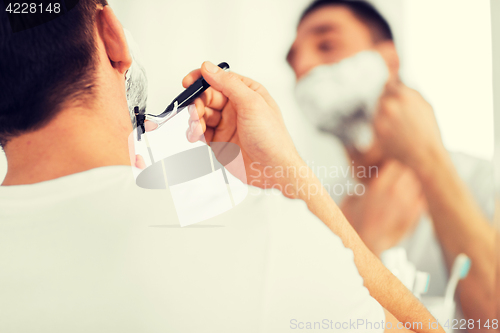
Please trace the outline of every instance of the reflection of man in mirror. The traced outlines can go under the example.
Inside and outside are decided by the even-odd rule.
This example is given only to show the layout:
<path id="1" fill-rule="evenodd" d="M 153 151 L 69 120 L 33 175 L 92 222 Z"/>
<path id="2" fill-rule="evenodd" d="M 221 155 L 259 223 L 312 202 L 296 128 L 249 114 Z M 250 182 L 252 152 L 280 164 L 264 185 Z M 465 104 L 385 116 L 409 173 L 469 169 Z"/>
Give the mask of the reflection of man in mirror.
<path id="1" fill-rule="evenodd" d="M 472 266 L 469 276 L 459 284 L 460 303 L 467 318 L 487 320 L 493 318 L 494 264 L 494 232 L 487 219 L 493 215 L 492 187 L 492 169 L 489 163 L 466 156 L 448 153 L 443 146 L 432 108 L 419 93 L 405 86 L 399 79 L 400 63 L 390 26 L 372 5 L 362 1 L 319 0 L 312 3 L 305 11 L 298 26 L 297 35 L 287 58 L 297 77 L 297 99 L 302 109 L 319 130 L 333 134 L 341 140 L 354 167 L 378 166 L 378 172 L 375 176 L 356 179 L 366 185 L 366 194 L 344 197 L 341 206 L 344 213 L 370 249 L 377 255 L 395 246 L 405 248 L 409 259 L 419 270 L 431 273 L 429 296 L 444 296 L 450 268 L 458 254 L 464 253 L 471 258 Z"/>

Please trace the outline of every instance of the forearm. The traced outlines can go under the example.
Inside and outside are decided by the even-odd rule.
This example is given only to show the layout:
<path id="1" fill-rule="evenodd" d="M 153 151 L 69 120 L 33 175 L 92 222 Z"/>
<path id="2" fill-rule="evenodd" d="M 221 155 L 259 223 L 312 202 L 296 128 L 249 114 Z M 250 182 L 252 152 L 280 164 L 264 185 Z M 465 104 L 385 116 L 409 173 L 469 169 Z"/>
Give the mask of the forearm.
<path id="1" fill-rule="evenodd" d="M 422 183 L 437 236 L 444 251 L 448 267 L 450 268 L 456 256 L 461 253 L 465 253 L 471 260 L 471 269 L 468 277 L 459 284 L 462 308 L 468 318 L 490 320 L 494 318 L 495 264 L 495 244 L 496 232 L 483 215 L 465 185 L 460 178 L 444 148 L 439 148 L 429 153 L 428 162 L 422 162 L 415 170 Z"/>
<path id="2" fill-rule="evenodd" d="M 345 246 L 351 249 L 354 253 L 355 263 L 361 276 L 364 280 L 364 284 L 375 299 L 401 322 L 421 322 L 423 327 L 416 332 L 438 332 L 443 330 L 429 329 L 428 322 L 435 322 L 434 318 L 403 284 L 392 274 L 385 267 L 375 255 L 371 253 L 345 218 L 340 210 L 310 169 L 308 175 L 303 175 L 295 182 L 309 190 L 297 192 L 297 198 L 304 200 L 307 204 L 309 209 L 319 218 L 336 234 L 341 238 Z"/>

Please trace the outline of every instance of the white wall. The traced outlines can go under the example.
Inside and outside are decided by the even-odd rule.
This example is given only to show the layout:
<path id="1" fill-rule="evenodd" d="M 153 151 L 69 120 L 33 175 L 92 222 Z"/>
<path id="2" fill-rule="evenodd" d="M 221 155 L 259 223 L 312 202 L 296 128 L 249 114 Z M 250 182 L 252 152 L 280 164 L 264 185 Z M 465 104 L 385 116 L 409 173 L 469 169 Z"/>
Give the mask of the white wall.
<path id="1" fill-rule="evenodd" d="M 300 138 L 312 134 L 295 103 L 293 95 L 294 78 L 284 59 L 289 46 L 293 40 L 298 16 L 310 0 L 186 0 L 182 1 L 146 0 L 110 0 L 111 4 L 124 26 L 131 31 L 141 48 L 150 82 L 149 113 L 160 113 L 181 90 L 181 80 L 191 70 L 199 66 L 205 59 L 217 63 L 226 60 L 235 71 L 250 77 L 265 85 L 281 107 L 288 125 L 301 151 L 305 151 L 307 146 Z M 393 26 L 402 60 L 404 78 L 423 93 L 435 108 L 445 144 L 448 148 L 491 159 L 493 149 L 493 117 L 492 108 L 490 20 L 489 0 L 373 0 Z M 178 120 L 166 125 L 162 131 L 168 133 L 169 141 L 181 146 L 185 145 L 185 119 Z M 0 180 L 6 169 L 3 159 L 0 155 Z"/>
<path id="2" fill-rule="evenodd" d="M 116 0 L 111 2 L 126 27 L 131 30 L 141 46 L 146 59 L 151 88 L 150 93 L 150 112 L 160 112 L 180 90 L 180 81 L 185 74 L 205 60 L 229 62 L 235 71 L 251 77 L 265 85 L 281 106 L 292 134 L 299 138 L 303 132 L 300 128 L 305 120 L 297 109 L 293 95 L 293 75 L 283 59 L 294 37 L 297 18 L 310 0 L 247 0 L 175 1 L 149 0 L 142 1 Z M 405 80 L 423 94 L 434 107 L 445 145 L 449 149 L 488 159 L 492 159 L 494 138 L 493 121 L 491 22 L 489 0 L 374 0 L 373 2 L 389 20 L 395 32 L 397 45 L 402 59 L 402 73 Z"/>
<path id="3" fill-rule="evenodd" d="M 460 151 L 487 159 L 492 159 L 494 142 L 492 73 L 492 42 L 490 0 L 404 0 L 404 14 L 405 21 L 403 34 L 407 42 L 402 55 L 405 62 L 405 74 L 433 106 L 441 129 L 444 142 L 448 149 Z"/>

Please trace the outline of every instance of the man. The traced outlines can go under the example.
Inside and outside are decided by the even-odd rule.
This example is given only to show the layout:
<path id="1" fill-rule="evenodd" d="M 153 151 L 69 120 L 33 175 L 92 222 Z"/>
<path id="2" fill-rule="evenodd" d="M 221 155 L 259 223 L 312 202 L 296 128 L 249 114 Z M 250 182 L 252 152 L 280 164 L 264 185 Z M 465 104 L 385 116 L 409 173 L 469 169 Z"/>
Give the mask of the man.
<path id="1" fill-rule="evenodd" d="M 456 256 L 461 253 L 467 254 L 473 263 L 470 274 L 459 286 L 462 309 L 468 318 L 485 321 L 495 317 L 493 294 L 494 289 L 495 239 L 496 234 L 460 179 L 448 155 L 443 146 L 431 106 L 415 91 L 405 86 L 399 79 L 399 60 L 390 28 L 385 20 L 370 4 L 360 1 L 328 0 L 317 0 L 308 7 L 301 18 L 297 31 L 297 36 L 288 56 L 288 61 L 295 72 L 299 84 L 314 71 L 326 64 L 345 64 L 346 59 L 353 62 L 367 51 L 375 51 L 384 62 L 387 69 L 386 86 L 377 102 L 378 107 L 373 120 L 374 139 L 369 146 L 359 150 L 355 144 L 344 141 L 345 147 L 354 166 L 376 166 L 380 171 L 371 178 L 359 178 L 367 186 L 364 195 L 346 197 L 341 206 L 343 212 L 370 249 L 377 255 L 396 245 L 405 246 L 410 257 L 420 271 L 433 271 L 431 278 L 431 291 L 433 296 L 443 296 L 446 288 L 445 273 L 437 274 L 444 266 L 450 269 Z M 417 223 L 427 205 L 439 243 L 428 241 L 434 238 L 432 228 Z M 411 233 L 414 237 L 405 244 L 400 242 Z M 440 259 L 440 247 L 445 259 Z M 366 75 L 362 81 L 373 79 Z"/>
<path id="2" fill-rule="evenodd" d="M 299 201 L 289 200 L 270 190 L 259 196 L 253 187 L 247 200 L 223 216 L 211 219 L 199 228 L 177 228 L 175 210 L 169 192 L 141 190 L 133 183 L 127 139 L 132 130 L 125 89 L 126 75 L 132 61 L 121 24 L 104 0 L 82 0 L 64 15 L 36 27 L 13 33 L 5 13 L 1 14 L 0 70 L 1 80 L 0 137 L 10 167 L 0 192 L 0 332 L 279 332 L 305 328 L 373 332 L 443 332 L 423 306 L 382 265 L 362 243 L 328 195 L 317 192 L 314 196 L 299 189 L 321 186 L 309 169 L 304 173 L 267 179 L 272 184 L 290 185 L 288 195 L 305 201 L 310 209 L 339 236 L 331 232 Z M 203 126 L 209 125 L 208 142 L 220 140 L 240 144 L 246 162 L 266 167 L 305 168 L 287 133 L 277 105 L 262 86 L 246 78 L 227 73 L 206 62 L 201 73 L 213 87 L 197 103 L 203 116 L 189 136 L 198 137 Z M 185 79 L 184 85 L 193 82 L 200 74 L 199 70 Z"/>

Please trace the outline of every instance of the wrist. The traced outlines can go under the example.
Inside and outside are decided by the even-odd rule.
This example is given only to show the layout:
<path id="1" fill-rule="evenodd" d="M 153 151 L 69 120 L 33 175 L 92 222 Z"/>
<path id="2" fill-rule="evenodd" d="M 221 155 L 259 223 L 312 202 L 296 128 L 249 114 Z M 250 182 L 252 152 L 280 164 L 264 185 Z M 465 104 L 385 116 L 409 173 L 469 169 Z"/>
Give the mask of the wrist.
<path id="1" fill-rule="evenodd" d="M 275 179 L 275 182 L 278 183 L 284 195 L 289 198 L 296 199 L 300 199 L 306 201 L 311 198 L 312 195 L 315 195 L 321 192 L 323 188 L 310 167 L 299 157 L 290 160 L 287 164 L 282 167 L 286 176 L 280 179 Z"/>
<path id="2" fill-rule="evenodd" d="M 293 198 L 302 200 L 309 204 L 309 201 L 314 197 L 323 195 L 326 190 L 325 189 L 310 167 L 304 162 L 299 165 L 299 171 L 296 176 L 293 180 L 293 188 L 294 194 Z"/>
<path id="3" fill-rule="evenodd" d="M 298 154 L 290 154 L 283 157 L 279 162 L 275 161 L 269 164 L 263 164 L 260 162 L 254 162 L 249 164 L 249 169 L 247 173 L 247 184 L 265 189 L 276 189 L 283 193 L 287 198 L 298 199 L 307 194 L 304 189 L 304 184 L 307 183 L 307 179 L 314 177 L 312 171 L 304 161 L 300 157 Z"/>
<path id="4" fill-rule="evenodd" d="M 448 154 L 446 150 L 443 145 L 437 145 L 428 148 L 420 153 L 413 166 L 411 166 L 422 183 L 426 183 L 432 180 L 439 175 L 441 170 L 448 168 L 450 163 Z"/>

